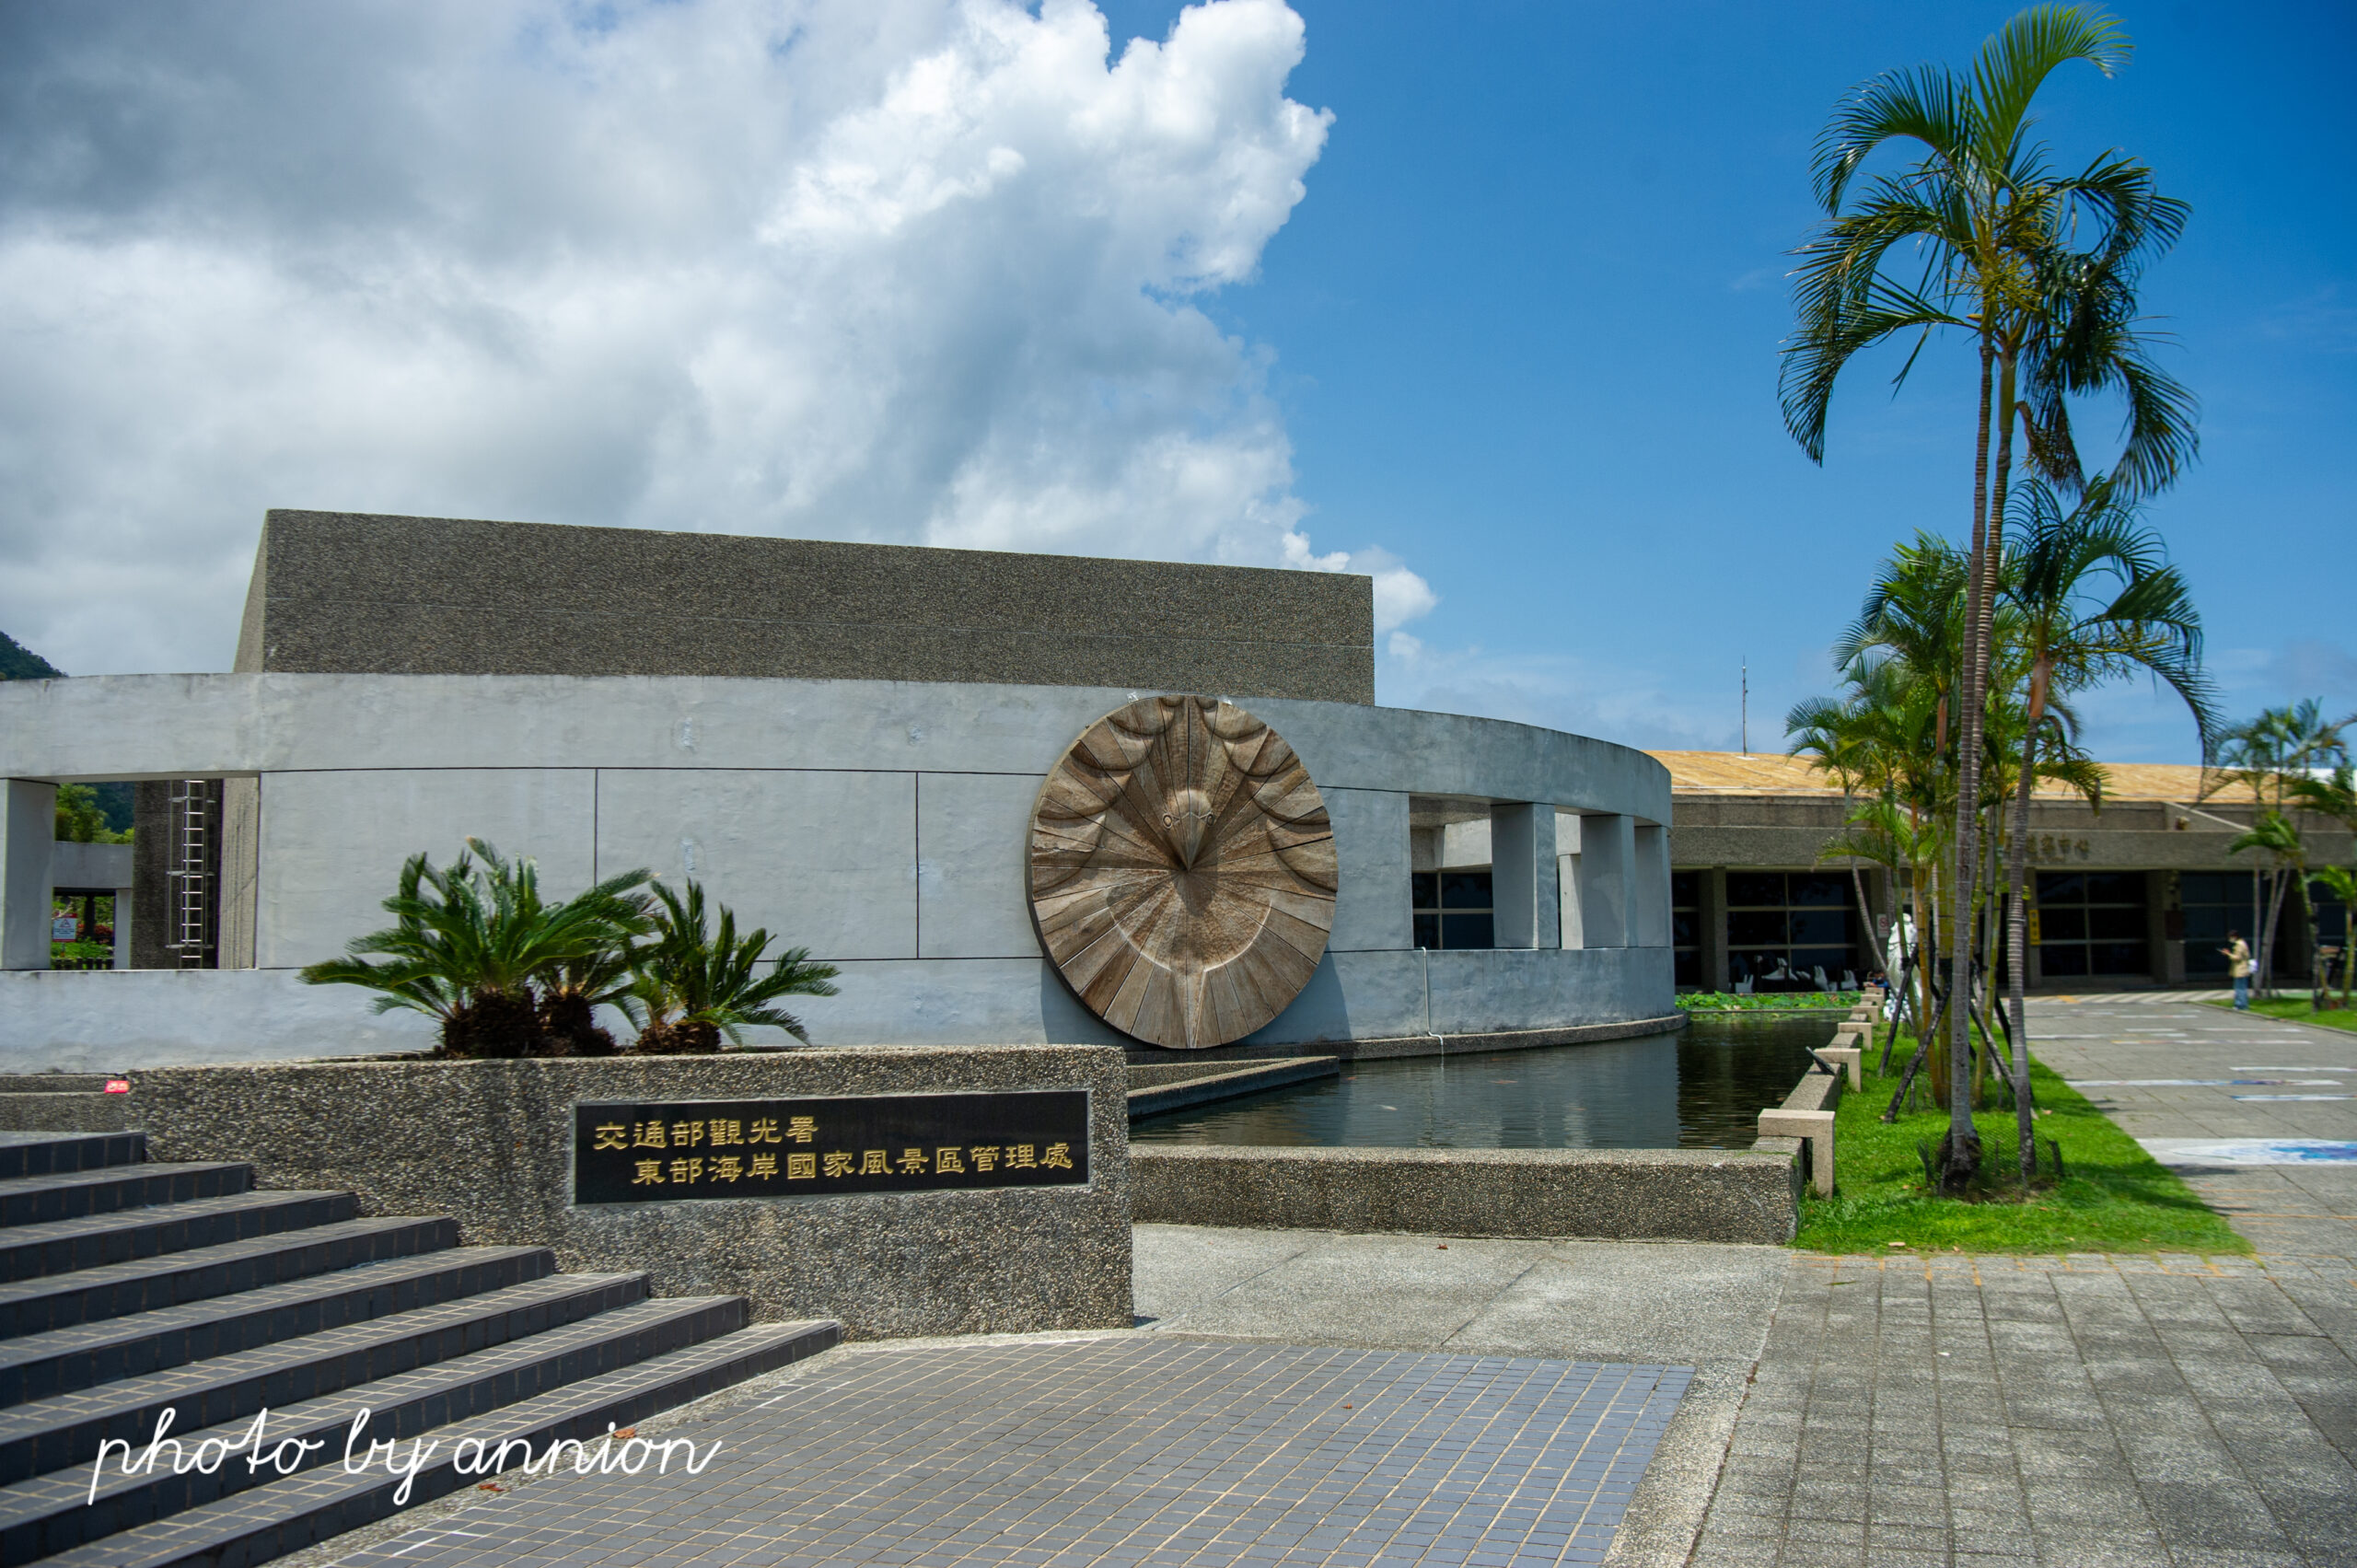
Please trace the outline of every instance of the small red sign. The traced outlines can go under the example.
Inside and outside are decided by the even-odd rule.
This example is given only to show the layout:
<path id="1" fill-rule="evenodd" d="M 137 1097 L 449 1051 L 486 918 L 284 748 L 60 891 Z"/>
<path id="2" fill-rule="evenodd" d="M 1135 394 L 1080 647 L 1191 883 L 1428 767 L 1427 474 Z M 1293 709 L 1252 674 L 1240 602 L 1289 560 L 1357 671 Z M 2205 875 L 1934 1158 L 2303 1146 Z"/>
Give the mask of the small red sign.
<path id="1" fill-rule="evenodd" d="M 103 1091 L 110 1094 L 120 1094 L 131 1092 L 131 1083 L 126 1079 L 116 1078 L 107 1080 Z"/>

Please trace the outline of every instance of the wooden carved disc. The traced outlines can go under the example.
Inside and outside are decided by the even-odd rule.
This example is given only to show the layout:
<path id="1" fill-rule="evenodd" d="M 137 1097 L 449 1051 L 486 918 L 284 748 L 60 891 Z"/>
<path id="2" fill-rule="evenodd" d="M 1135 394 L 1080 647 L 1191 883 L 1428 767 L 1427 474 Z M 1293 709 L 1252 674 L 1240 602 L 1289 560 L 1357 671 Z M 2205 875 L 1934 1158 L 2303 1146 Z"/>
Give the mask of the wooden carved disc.
<path id="1" fill-rule="evenodd" d="M 1028 864 L 1030 902 L 1049 958 L 1089 1008 L 1118 1030 L 1155 1045 L 1194 1050 L 1229 1043 L 1266 1025 L 1304 988 L 1323 954 L 1333 921 L 1338 864 L 1325 803 L 1295 753 L 1266 724 L 1234 704 L 1197 696 L 1145 698 L 1117 710 L 1086 729 L 1048 774 L 1033 819 Z"/>

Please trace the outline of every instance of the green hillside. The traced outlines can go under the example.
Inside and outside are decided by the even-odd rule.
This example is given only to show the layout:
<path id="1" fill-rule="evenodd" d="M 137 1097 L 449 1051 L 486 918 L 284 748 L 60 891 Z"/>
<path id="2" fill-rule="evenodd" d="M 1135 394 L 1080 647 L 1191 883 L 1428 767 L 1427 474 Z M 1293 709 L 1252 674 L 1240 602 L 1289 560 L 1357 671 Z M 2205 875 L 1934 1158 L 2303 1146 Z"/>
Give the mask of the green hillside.
<path id="1" fill-rule="evenodd" d="M 0 633 L 0 679 L 45 679 L 62 677 L 64 673 L 4 633 Z"/>

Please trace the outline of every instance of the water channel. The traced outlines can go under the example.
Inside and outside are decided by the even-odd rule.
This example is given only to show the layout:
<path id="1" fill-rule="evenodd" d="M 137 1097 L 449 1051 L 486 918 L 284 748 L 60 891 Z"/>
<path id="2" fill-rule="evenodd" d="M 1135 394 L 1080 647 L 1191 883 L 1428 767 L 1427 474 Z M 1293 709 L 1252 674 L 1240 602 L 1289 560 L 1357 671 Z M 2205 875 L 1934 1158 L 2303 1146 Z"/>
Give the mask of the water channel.
<path id="1" fill-rule="evenodd" d="M 1758 1112 L 1781 1102 L 1809 1065 L 1808 1049 L 1829 1041 L 1836 1014 L 1817 1017 L 1700 1016 L 1685 1031 L 1615 1041 L 1485 1053 L 1345 1063 L 1340 1076 L 1132 1121 L 1132 1142 L 1222 1144 L 1470 1148 L 1571 1148 L 1748 1147 L 1756 1136 Z"/>

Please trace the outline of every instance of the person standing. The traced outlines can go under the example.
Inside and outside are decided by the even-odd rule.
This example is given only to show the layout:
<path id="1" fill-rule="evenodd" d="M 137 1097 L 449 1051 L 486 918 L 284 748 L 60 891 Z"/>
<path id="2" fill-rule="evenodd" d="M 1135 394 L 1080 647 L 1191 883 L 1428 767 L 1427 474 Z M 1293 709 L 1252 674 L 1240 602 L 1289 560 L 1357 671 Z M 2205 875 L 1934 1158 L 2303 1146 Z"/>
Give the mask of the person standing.
<path id="1" fill-rule="evenodd" d="M 2229 959 L 2234 993 L 2235 1010 L 2249 1011 L 2249 991 L 2253 967 L 2249 947 L 2238 931 L 2230 929 L 2228 947 L 2218 950 Z"/>

